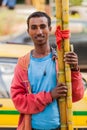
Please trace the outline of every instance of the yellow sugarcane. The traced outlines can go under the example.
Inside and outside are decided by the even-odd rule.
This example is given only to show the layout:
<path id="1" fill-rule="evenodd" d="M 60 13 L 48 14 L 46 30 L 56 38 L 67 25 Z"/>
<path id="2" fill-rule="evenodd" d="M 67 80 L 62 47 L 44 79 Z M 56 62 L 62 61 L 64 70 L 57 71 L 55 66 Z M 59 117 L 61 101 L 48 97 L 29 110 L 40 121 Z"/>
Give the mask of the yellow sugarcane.
<path id="1" fill-rule="evenodd" d="M 61 42 L 61 49 L 60 51 L 57 47 L 58 58 L 58 62 L 59 60 L 58 65 L 59 72 L 58 75 L 58 82 L 61 83 L 65 83 L 65 73 L 64 68 L 65 68 L 63 59 L 64 53 L 63 42 Z M 61 130 L 67 130 L 67 123 L 66 108 L 66 99 L 63 97 L 59 99 L 59 104 L 60 112 L 61 126 Z M 57 24 L 58 26 L 59 24 L 61 31 L 63 27 L 62 24 L 62 2 L 63 1 L 59 0 L 54 1 L 56 2 L 56 12 Z"/>
<path id="2" fill-rule="evenodd" d="M 72 91 L 71 87 L 72 89 L 71 84 L 71 73 L 70 66 L 67 64 L 65 64 L 65 72 L 66 84 L 68 88 L 67 99 L 67 120 L 68 130 L 72 130 L 73 129 L 72 124 Z M 63 26 L 63 30 L 65 30 L 69 29 L 69 0 L 62 0 L 62 16 Z M 65 39 L 64 42 L 64 51 L 65 53 L 70 51 L 70 46 L 69 39 Z"/>
<path id="3" fill-rule="evenodd" d="M 32 2 L 35 8 L 39 11 L 45 11 L 45 0 L 33 0 Z"/>
<path id="4" fill-rule="evenodd" d="M 61 130 L 71 130 L 73 129 L 72 124 L 72 98 L 71 83 L 71 75 L 70 66 L 68 64 L 64 64 L 63 59 L 65 51 L 66 52 L 70 51 L 70 48 L 69 39 L 65 40 L 66 39 L 62 40 L 61 45 L 61 50 L 58 48 L 57 47 L 58 53 L 58 57 L 59 65 L 58 63 L 59 68 L 59 72 L 58 81 L 59 83 L 63 82 L 66 83 L 66 84 L 68 88 L 67 99 L 63 98 L 62 97 L 59 101 L 60 112 L 61 122 Z M 69 23 L 69 0 L 57 0 L 55 1 L 56 3 L 56 10 L 57 26 L 58 24 L 61 28 L 59 29 L 64 30 L 69 29 L 69 25 L 68 27 Z"/>

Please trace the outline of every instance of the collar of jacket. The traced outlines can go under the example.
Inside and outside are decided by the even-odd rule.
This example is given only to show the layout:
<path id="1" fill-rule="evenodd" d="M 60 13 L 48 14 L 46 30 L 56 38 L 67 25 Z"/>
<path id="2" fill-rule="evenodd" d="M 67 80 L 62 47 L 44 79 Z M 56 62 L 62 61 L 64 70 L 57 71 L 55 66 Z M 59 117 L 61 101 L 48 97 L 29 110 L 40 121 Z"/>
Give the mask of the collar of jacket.
<path id="1" fill-rule="evenodd" d="M 19 58 L 18 57 L 18 61 L 17 64 L 21 66 L 19 67 L 22 67 L 22 69 L 27 70 L 28 70 L 28 68 L 30 61 L 30 53 L 27 53 L 27 54 Z M 54 48 L 51 48 L 52 55 L 52 59 L 55 60 L 57 59 L 57 54 Z"/>

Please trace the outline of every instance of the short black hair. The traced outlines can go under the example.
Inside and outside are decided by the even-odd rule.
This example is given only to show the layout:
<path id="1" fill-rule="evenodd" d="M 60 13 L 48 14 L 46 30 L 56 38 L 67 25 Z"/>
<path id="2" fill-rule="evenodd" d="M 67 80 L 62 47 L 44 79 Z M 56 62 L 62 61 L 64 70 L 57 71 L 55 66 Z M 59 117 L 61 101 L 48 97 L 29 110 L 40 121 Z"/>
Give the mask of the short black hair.
<path id="1" fill-rule="evenodd" d="M 27 18 L 27 25 L 29 30 L 29 20 L 34 17 L 46 17 L 48 21 L 48 25 L 50 28 L 51 24 L 51 19 L 45 12 L 39 11 L 37 11 L 33 13 Z"/>

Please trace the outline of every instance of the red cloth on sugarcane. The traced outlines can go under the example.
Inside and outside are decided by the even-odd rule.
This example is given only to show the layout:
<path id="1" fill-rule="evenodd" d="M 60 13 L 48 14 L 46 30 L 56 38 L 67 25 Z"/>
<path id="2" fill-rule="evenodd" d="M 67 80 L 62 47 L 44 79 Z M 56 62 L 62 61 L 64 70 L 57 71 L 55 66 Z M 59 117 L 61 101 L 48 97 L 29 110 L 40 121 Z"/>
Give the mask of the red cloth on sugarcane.
<path id="1" fill-rule="evenodd" d="M 56 37 L 56 41 L 59 51 L 61 48 L 61 43 L 62 39 L 68 39 L 70 35 L 70 31 L 68 30 L 62 30 L 61 31 L 60 26 L 57 26 L 56 32 L 55 33 Z"/>

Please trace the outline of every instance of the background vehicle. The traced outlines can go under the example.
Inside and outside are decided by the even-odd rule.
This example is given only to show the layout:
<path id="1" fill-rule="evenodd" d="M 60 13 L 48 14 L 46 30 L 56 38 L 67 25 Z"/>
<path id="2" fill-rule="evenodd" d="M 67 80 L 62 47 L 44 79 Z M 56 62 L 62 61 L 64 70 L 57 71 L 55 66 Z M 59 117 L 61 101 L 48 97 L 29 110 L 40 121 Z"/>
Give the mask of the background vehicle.
<path id="1" fill-rule="evenodd" d="M 19 112 L 16 110 L 10 98 L 10 86 L 14 71 L 15 66 L 17 62 L 18 57 L 19 57 L 30 51 L 33 47 L 34 46 L 27 45 L 23 45 L 15 44 L 17 45 L 9 44 L 0 44 L 0 129 L 3 130 L 3 128 L 8 128 L 10 130 L 10 128 L 16 128 L 18 121 Z M 85 87 L 85 93 L 83 99 L 79 101 L 80 102 L 73 103 L 73 122 L 74 128 L 83 128 L 83 127 L 87 128 L 87 75 L 83 74 L 83 76 L 84 80 L 83 80 Z"/>
<path id="2" fill-rule="evenodd" d="M 84 82 L 85 87 L 85 91 L 83 99 L 80 100 L 80 101 L 73 103 L 73 120 L 74 128 L 80 128 L 80 130 L 87 130 L 87 79 L 87 74 L 83 73 L 82 72 L 83 77 L 83 81 L 86 81 L 86 82 Z"/>
<path id="3" fill-rule="evenodd" d="M 0 126 L 1 130 L 5 127 L 5 128 L 16 127 L 18 122 L 18 118 L 19 114 L 14 107 L 14 106 L 10 98 L 10 86 L 14 71 L 15 66 L 17 62 L 18 57 L 19 57 L 30 51 L 33 47 L 34 46 L 25 45 L 21 45 L 5 44 L 0 44 Z"/>

